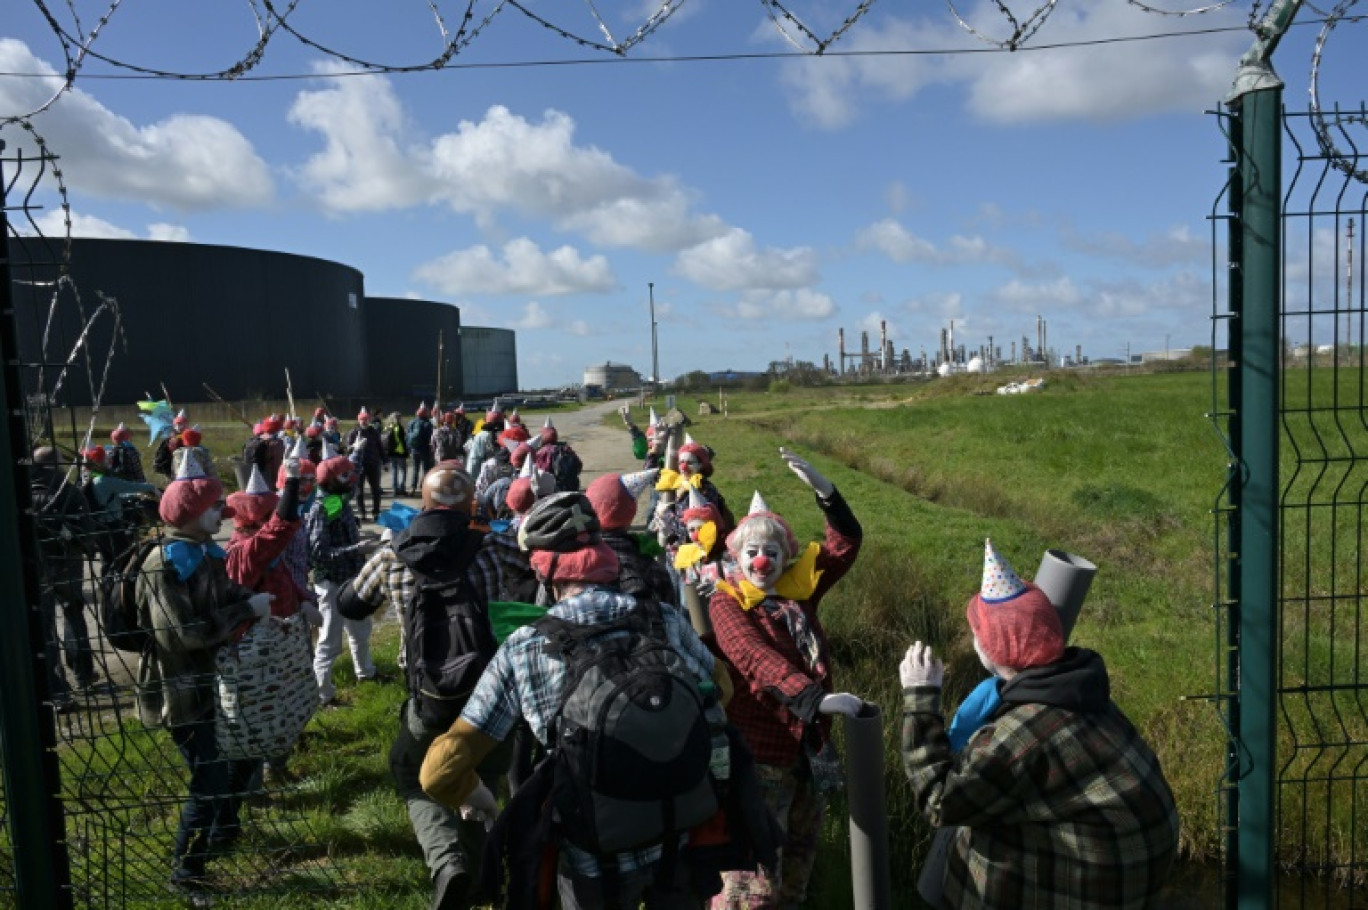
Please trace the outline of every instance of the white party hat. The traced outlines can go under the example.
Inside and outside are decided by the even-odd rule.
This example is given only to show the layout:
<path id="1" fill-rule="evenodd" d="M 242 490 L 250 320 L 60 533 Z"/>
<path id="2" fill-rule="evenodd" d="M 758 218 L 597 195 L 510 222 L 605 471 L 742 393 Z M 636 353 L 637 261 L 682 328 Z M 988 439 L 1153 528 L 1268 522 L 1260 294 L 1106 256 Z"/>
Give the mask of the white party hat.
<path id="1" fill-rule="evenodd" d="M 983 571 L 980 596 L 985 603 L 1002 603 L 1015 597 L 1026 591 L 1026 586 L 1011 565 L 993 546 L 990 539 L 986 539 Z"/>

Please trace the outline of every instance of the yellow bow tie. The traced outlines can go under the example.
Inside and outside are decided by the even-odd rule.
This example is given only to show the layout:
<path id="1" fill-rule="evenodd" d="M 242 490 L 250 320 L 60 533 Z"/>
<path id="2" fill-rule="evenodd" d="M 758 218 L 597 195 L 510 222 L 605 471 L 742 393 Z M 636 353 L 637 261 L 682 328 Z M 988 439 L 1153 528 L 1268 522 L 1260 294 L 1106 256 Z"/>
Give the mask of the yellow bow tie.
<path id="1" fill-rule="evenodd" d="M 716 542 L 717 534 L 716 522 L 704 522 L 697 532 L 697 541 L 681 545 L 676 552 L 674 563 L 675 569 L 685 569 L 704 561 Z"/>
<path id="2" fill-rule="evenodd" d="M 663 467 L 660 472 L 656 486 L 657 491 L 665 492 L 674 491 L 686 493 L 690 487 L 701 490 L 704 479 L 703 474 L 694 474 L 687 477 L 675 470 Z"/>
<path id="3" fill-rule="evenodd" d="M 774 596 L 799 601 L 806 600 L 814 593 L 823 571 L 816 569 L 816 559 L 820 551 L 820 545 L 812 541 L 797 561 L 781 575 L 774 588 Z M 735 585 L 727 581 L 718 581 L 717 587 L 731 595 L 745 611 L 751 610 L 767 597 L 767 593 L 744 578 Z"/>

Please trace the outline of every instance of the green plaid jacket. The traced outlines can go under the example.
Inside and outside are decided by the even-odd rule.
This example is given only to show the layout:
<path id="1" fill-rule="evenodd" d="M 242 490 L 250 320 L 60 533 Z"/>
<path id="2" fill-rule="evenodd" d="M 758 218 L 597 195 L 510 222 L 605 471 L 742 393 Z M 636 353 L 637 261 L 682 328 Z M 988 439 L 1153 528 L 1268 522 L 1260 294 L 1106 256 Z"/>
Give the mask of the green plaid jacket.
<path id="1" fill-rule="evenodd" d="M 1088 690 L 1059 698 L 1065 705 L 1022 700 L 1023 690 L 1050 693 L 1048 677 L 1059 665 L 1028 670 L 1002 685 L 1003 706 L 956 757 L 951 751 L 939 705 L 940 689 L 925 687 L 905 690 L 902 735 L 904 765 L 920 811 L 932 826 L 961 826 L 948 858 L 942 908 L 1049 908 L 1053 910 L 1109 910 L 1156 907 L 1176 851 L 1179 825 L 1176 807 L 1155 755 L 1108 695 L 1109 685 L 1101 658 L 1092 651 L 1069 649 L 1062 663 L 1073 665 L 1072 683 L 1084 680 Z"/>

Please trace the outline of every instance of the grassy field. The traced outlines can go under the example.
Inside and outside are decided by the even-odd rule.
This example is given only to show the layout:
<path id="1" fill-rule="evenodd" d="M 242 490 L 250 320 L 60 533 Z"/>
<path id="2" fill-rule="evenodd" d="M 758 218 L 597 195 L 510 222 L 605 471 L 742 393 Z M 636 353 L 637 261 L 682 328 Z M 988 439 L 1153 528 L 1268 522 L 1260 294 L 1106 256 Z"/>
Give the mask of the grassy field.
<path id="1" fill-rule="evenodd" d="M 732 394 L 727 415 L 695 416 L 689 432 L 718 452 L 716 482 L 737 514 L 744 512 L 754 489 L 792 522 L 800 539 L 818 539 L 822 521 L 809 493 L 776 457 L 781 444 L 805 454 L 841 488 L 866 530 L 861 560 L 823 604 L 837 684 L 885 707 L 886 775 L 896 891 L 910 889 L 928 831 L 913 811 L 897 753 L 897 662 L 912 639 L 928 641 L 948 660 L 947 701 L 951 706 L 982 677 L 963 615 L 964 600 L 978 587 L 984 537 L 990 537 L 1023 575 L 1032 576 L 1046 548 L 1058 547 L 1094 560 L 1100 568 L 1072 640 L 1103 653 L 1112 676 L 1112 695 L 1158 751 L 1182 814 L 1182 848 L 1194 864 L 1211 858 L 1219 846 L 1216 794 L 1226 736 L 1211 702 L 1193 696 L 1216 691 L 1220 648 L 1212 599 L 1218 557 L 1212 540 L 1228 456 L 1206 413 L 1213 410 L 1211 377 L 1203 372 L 1106 377 L 1054 373 L 1043 392 L 1011 397 L 990 394 L 1003 377 L 959 377 L 934 383 Z M 307 783 L 287 796 L 311 838 L 320 838 L 346 887 L 332 895 L 340 907 L 425 907 L 426 879 L 404 812 L 390 790 L 384 766 L 400 692 L 394 685 L 340 690 L 352 707 L 320 716 L 296 765 Z M 850 903 L 844 806 L 839 799 L 832 806 L 810 907 L 841 907 Z M 1306 673 L 1353 664 L 1362 629 L 1308 622 L 1287 634 L 1306 654 Z M 1324 565 L 1358 565 L 1346 542 L 1324 545 L 1319 534 L 1308 548 L 1289 543 L 1290 579 L 1318 591 Z M 1338 456 L 1359 451 L 1363 426 L 1325 433 L 1322 415 L 1295 418 L 1285 432 L 1302 447 Z M 1318 483 L 1301 478 L 1290 450 L 1283 464 L 1286 489 L 1310 500 Z M 1312 843 L 1310 853 L 1334 855 L 1364 841 L 1339 825 L 1335 843 Z M 205 439 L 216 452 L 240 447 L 240 428 L 209 428 Z M 1290 378 L 1291 388 L 1318 402 L 1353 389 L 1316 390 L 1314 377 Z M 1331 515 L 1327 527 L 1349 527 L 1357 518 L 1357 502 Z M 384 632 L 377 639 L 381 665 L 393 667 L 394 639 Z M 273 845 L 265 836 L 246 847 L 269 852 Z M 698 401 L 681 396 L 680 407 L 694 416 Z M 1293 716 L 1287 724 L 1303 728 L 1315 721 Z M 269 906 L 257 899 L 223 905 Z"/>

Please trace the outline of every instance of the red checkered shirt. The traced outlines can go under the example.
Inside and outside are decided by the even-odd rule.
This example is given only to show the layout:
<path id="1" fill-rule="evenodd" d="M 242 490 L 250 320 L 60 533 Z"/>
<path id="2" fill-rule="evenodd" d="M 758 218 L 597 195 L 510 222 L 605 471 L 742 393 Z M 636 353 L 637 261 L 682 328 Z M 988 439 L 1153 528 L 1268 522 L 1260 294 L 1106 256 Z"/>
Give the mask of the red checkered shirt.
<path id="1" fill-rule="evenodd" d="M 745 611 L 731 595 L 720 590 L 709 601 L 709 611 L 717 646 L 731 674 L 735 692 L 727 708 L 728 719 L 739 729 L 758 762 L 783 767 L 792 766 L 798 759 L 809 722 L 789 709 L 794 699 L 815 683 L 828 692 L 833 689 L 829 674 L 812 674 L 782 618 L 766 610 L 763 604 Z M 854 563 L 861 545 L 862 529 L 838 491 L 828 500 L 817 499 L 827 518 L 826 534 L 815 567 L 823 572 L 811 598 L 797 602 L 819 644 L 821 665 L 826 663 L 827 642 L 818 614 L 820 600 Z M 820 714 L 814 726 L 821 744 L 830 734 L 830 719 Z"/>

